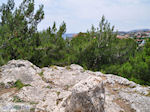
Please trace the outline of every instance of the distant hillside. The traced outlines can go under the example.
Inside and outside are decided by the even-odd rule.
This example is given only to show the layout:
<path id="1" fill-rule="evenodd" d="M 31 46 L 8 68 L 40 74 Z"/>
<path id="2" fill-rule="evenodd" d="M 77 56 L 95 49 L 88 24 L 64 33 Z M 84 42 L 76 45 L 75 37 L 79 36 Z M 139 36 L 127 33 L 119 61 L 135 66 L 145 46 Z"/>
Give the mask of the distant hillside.
<path id="1" fill-rule="evenodd" d="M 143 32 L 150 31 L 150 29 L 138 29 L 129 31 L 130 32 Z"/>
<path id="2" fill-rule="evenodd" d="M 120 34 L 124 35 L 130 33 L 143 32 L 150 31 L 150 29 L 133 29 L 135 30 L 127 31 L 118 31 L 118 34 Z M 64 39 L 69 38 L 70 39 L 75 35 L 78 33 L 67 33 L 63 35 L 63 37 Z"/>
<path id="3" fill-rule="evenodd" d="M 150 31 L 150 29 L 134 29 L 136 30 L 126 31 L 118 31 L 118 33 L 132 33 L 139 32 L 143 32 Z"/>
<path id="4" fill-rule="evenodd" d="M 68 38 L 72 38 L 73 36 L 77 34 L 78 33 L 67 33 L 63 35 L 64 40 L 65 39 Z"/>

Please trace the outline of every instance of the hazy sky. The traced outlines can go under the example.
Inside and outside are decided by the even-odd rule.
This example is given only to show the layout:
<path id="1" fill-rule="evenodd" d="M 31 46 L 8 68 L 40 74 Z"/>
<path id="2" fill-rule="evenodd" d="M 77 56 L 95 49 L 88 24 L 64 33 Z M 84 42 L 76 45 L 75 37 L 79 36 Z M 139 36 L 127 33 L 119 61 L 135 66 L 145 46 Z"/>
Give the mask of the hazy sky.
<path id="1" fill-rule="evenodd" d="M 93 23 L 96 27 L 98 24 L 103 14 L 106 18 L 111 24 L 111 25 L 115 25 L 115 29 L 120 30 L 129 31 L 127 30 L 146 28 L 150 28 L 150 0 L 35 0 L 35 4 L 37 8 L 40 4 L 43 4 L 44 6 L 45 15 L 45 19 L 40 23 L 38 29 L 40 30 L 45 29 L 49 26 L 53 26 L 52 25 L 55 20 L 58 26 L 59 25 L 64 21 L 66 22 L 67 26 L 67 33 L 74 33 L 82 31 L 83 32 L 90 28 Z M 7 0 L 0 0 L 0 6 L 2 3 L 6 3 Z M 20 4 L 21 0 L 15 0 L 16 5 Z"/>

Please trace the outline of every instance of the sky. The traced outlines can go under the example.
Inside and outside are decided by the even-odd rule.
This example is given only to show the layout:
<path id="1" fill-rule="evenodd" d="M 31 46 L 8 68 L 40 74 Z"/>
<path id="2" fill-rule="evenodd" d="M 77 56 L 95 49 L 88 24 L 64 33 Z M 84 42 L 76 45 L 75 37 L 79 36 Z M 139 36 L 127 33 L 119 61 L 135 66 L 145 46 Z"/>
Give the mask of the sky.
<path id="1" fill-rule="evenodd" d="M 67 26 L 67 33 L 72 33 L 85 32 L 89 29 L 90 29 L 92 24 L 96 27 L 98 27 L 98 23 L 100 22 L 102 16 L 104 15 L 107 20 L 113 25 L 115 26 L 115 30 L 123 31 L 127 31 L 135 29 L 145 29 L 149 28 L 150 30 L 150 0 L 35 0 L 35 5 L 37 9 L 40 4 L 43 4 L 44 6 L 45 17 L 43 21 L 39 24 L 38 29 L 39 30 L 43 30 L 48 28 L 48 27 L 53 25 L 54 21 L 55 21 L 58 27 L 64 20 Z M 14 0 L 17 6 L 21 3 L 21 0 Z M 7 2 L 7 0 L 0 0 L 0 5 Z"/>

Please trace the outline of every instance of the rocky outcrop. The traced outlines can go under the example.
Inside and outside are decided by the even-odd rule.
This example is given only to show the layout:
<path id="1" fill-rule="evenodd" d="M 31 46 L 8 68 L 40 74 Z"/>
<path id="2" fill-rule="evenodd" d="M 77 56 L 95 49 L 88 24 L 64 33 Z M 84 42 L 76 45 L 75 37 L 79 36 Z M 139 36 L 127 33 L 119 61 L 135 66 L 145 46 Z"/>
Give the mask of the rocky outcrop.
<path id="1" fill-rule="evenodd" d="M 101 79 L 97 77 L 91 76 L 93 77 L 88 77 L 87 79 L 80 82 L 73 87 L 71 95 L 66 99 L 65 104 L 65 112 L 104 112 L 104 100 L 105 98 L 103 84 Z"/>
<path id="2" fill-rule="evenodd" d="M 150 108 L 150 87 L 144 87 L 126 79 L 121 77 L 110 74 L 104 74 L 100 72 L 95 72 L 84 70 L 81 66 L 73 64 L 69 66 L 63 67 L 53 66 L 49 67 L 39 68 L 34 65 L 28 61 L 22 60 L 13 60 L 8 62 L 8 64 L 0 67 L 0 112 L 21 112 L 19 111 L 26 112 L 149 112 Z M 19 81 L 20 83 L 15 84 Z"/>

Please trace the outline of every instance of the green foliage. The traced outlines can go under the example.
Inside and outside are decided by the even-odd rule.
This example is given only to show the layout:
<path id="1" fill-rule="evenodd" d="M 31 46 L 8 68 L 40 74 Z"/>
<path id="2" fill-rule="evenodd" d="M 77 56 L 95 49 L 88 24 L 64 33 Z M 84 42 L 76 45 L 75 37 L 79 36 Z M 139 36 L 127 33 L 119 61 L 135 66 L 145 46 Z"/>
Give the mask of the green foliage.
<path id="1" fill-rule="evenodd" d="M 71 70 L 71 67 L 70 66 L 66 66 L 67 71 L 68 70 Z"/>
<path id="2" fill-rule="evenodd" d="M 8 61 L 12 59 L 26 59 L 30 60 L 32 57 L 32 52 L 35 48 L 34 47 L 36 46 L 38 37 L 36 34 L 37 30 L 37 26 L 38 24 L 43 18 L 44 17 L 43 6 L 42 7 L 41 5 L 34 15 L 34 0 L 25 0 L 20 4 L 19 8 L 16 8 L 15 10 L 15 4 L 13 0 L 8 0 L 8 3 L 1 6 L 0 15 L 1 20 L 0 23 L 0 65 L 4 64 Z"/>
<path id="3" fill-rule="evenodd" d="M 106 71 L 102 69 L 99 71 L 104 74 L 106 74 Z"/>
<path id="4" fill-rule="evenodd" d="M 119 70 L 119 74 L 124 77 L 129 78 L 131 78 L 132 74 L 132 69 L 133 71 L 132 65 L 128 62 L 124 64 L 123 64 Z"/>
<path id="5" fill-rule="evenodd" d="M 0 89 L 6 88 L 5 87 L 5 85 L 2 81 L 0 84 Z"/>
<path id="6" fill-rule="evenodd" d="M 75 63 L 76 63 L 86 67 L 87 69 L 96 70 L 94 71 L 98 70 L 103 69 L 107 72 L 111 72 L 106 70 L 105 69 L 107 69 L 105 65 L 110 66 L 111 65 L 119 65 L 129 60 L 130 56 L 133 56 L 135 53 L 137 46 L 136 42 L 132 39 L 125 39 L 121 40 L 116 38 L 117 33 L 114 33 L 114 27 L 112 27 L 111 28 L 110 23 L 107 22 L 103 16 L 102 19 L 99 24 L 99 27 L 95 29 L 93 25 L 90 31 L 86 34 L 82 35 L 82 37 L 80 37 L 81 34 L 77 37 L 71 40 L 71 48 L 73 49 L 71 54 L 75 53 L 75 59 L 74 57 Z M 105 68 L 103 67 L 105 66 Z"/>
<path id="7" fill-rule="evenodd" d="M 31 108 L 30 111 L 31 112 L 35 112 L 35 108 Z"/>
<path id="8" fill-rule="evenodd" d="M 14 84 L 15 87 L 19 89 L 23 88 L 25 85 L 19 80 L 17 80 Z"/>
<path id="9" fill-rule="evenodd" d="M 41 77 L 44 75 L 42 70 L 39 74 Z"/>
<path id="10" fill-rule="evenodd" d="M 58 90 L 56 93 L 59 98 L 60 93 Z"/>
<path id="11" fill-rule="evenodd" d="M 82 66 L 86 69 L 96 71 L 100 70 L 105 73 L 110 73 L 122 76 L 141 84 L 145 84 L 150 85 L 150 41 L 149 39 L 143 47 L 138 47 L 137 43 L 132 39 L 116 39 L 117 32 L 114 32 L 114 26 L 111 26 L 109 22 L 105 18 L 104 16 L 102 17 L 98 27 L 95 27 L 92 25 L 91 29 L 85 33 L 80 32 L 78 35 L 71 40 L 63 39 L 62 35 L 66 32 L 66 25 L 63 21 L 59 28 L 56 27 L 56 23 L 54 22 L 53 26 L 47 29 L 40 32 L 37 31 L 37 27 L 44 17 L 43 5 L 40 5 L 38 10 L 35 12 L 34 0 L 24 0 L 17 9 L 15 6 L 14 0 L 8 0 L 7 4 L 3 4 L 0 9 L 0 65 L 6 64 L 9 60 L 16 59 L 23 59 L 28 60 L 40 67 L 54 65 L 67 66 L 73 63 L 78 64 Z M 19 89 L 25 86 L 21 81 L 16 81 L 15 86 Z M 42 72 L 38 75 L 42 76 L 43 74 Z M 69 67 L 66 68 L 69 69 Z"/>
<path id="12" fill-rule="evenodd" d="M 112 73 L 116 75 L 120 75 L 118 74 L 118 70 L 119 70 L 120 66 L 119 64 L 115 64 L 115 65 L 104 65 L 102 68 L 103 71 L 106 71 L 104 72 L 106 75 L 107 73 Z M 103 73 L 103 72 L 102 73 Z"/>

